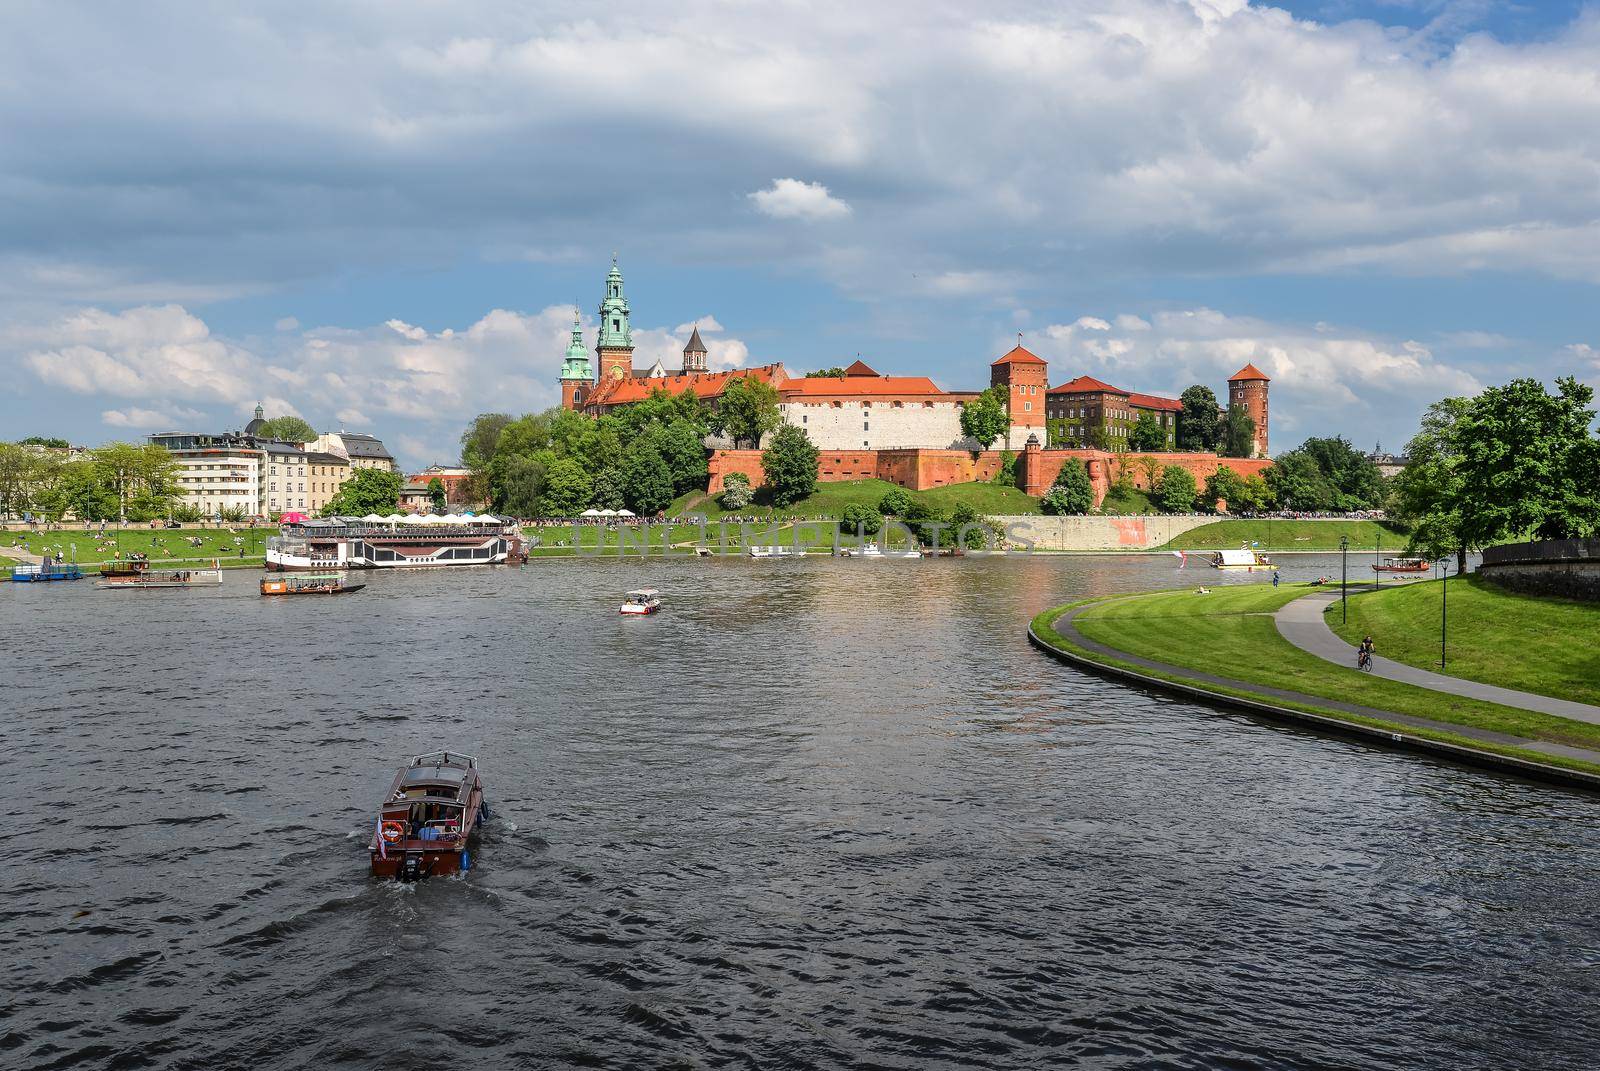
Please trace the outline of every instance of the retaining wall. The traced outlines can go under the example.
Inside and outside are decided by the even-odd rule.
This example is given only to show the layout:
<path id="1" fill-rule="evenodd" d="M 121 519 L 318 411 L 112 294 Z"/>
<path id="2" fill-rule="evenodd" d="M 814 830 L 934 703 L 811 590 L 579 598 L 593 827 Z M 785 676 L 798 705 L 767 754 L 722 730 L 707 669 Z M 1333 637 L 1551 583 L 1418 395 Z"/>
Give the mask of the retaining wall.
<path id="1" fill-rule="evenodd" d="M 1478 572 L 1483 579 L 1505 589 L 1524 593 L 1556 596 L 1600 602 L 1600 539 L 1583 540 L 1543 540 L 1485 548 Z"/>
<path id="2" fill-rule="evenodd" d="M 1005 527 L 1014 542 L 1030 540 L 1036 549 L 1066 551 L 1105 551 L 1150 549 L 1161 545 L 1189 530 L 1218 521 L 1217 516 L 1137 516 L 1133 517 L 1089 516 L 1024 516 L 994 517 L 995 521 Z"/>

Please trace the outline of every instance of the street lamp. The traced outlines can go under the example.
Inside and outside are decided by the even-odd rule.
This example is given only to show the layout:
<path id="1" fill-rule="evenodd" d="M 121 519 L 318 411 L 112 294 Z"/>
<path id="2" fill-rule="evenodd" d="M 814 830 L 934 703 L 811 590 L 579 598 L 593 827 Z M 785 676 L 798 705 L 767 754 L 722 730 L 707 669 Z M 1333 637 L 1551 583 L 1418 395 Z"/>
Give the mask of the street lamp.
<path id="1" fill-rule="evenodd" d="M 1374 587 L 1375 592 L 1379 587 L 1379 580 L 1381 573 L 1379 567 L 1381 564 L 1381 528 L 1375 527 Z"/>
<path id="2" fill-rule="evenodd" d="M 1340 542 L 1342 575 L 1341 576 L 1341 624 L 1347 623 L 1347 555 L 1349 543 L 1348 535 L 1341 535 Z"/>
<path id="3" fill-rule="evenodd" d="M 1441 602 L 1441 654 L 1440 663 L 1441 669 L 1446 667 L 1447 606 L 1449 563 L 1447 559 L 1440 562 L 1442 573 Z"/>

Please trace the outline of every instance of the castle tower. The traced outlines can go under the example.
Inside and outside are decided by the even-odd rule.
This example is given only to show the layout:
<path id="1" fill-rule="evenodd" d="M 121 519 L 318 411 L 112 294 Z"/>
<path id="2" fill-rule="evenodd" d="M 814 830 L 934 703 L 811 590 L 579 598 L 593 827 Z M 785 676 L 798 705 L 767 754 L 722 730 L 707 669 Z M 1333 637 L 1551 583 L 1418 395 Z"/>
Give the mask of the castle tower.
<path id="1" fill-rule="evenodd" d="M 590 392 L 592 377 L 589 355 L 582 338 L 581 318 L 576 309 L 570 344 L 566 352 L 561 371 L 561 388 L 562 406 L 568 409 L 579 410 Z"/>
<path id="2" fill-rule="evenodd" d="M 696 373 L 702 373 L 708 371 L 707 358 L 707 351 L 701 339 L 696 325 L 688 342 L 684 348 L 682 370 L 683 374 Z"/>
<path id="3" fill-rule="evenodd" d="M 1269 378 L 1250 362 L 1229 378 L 1228 402 L 1230 407 L 1240 406 L 1254 422 L 1254 441 L 1251 456 L 1261 458 L 1268 456 L 1268 390 Z"/>
<path id="4" fill-rule="evenodd" d="M 1021 449 L 1030 434 L 1037 434 L 1041 440 L 1045 438 L 1046 426 L 1047 362 L 1023 348 L 1019 334 L 1018 345 L 991 364 L 991 386 L 1003 385 L 1008 387 L 1008 409 L 1011 426 L 1002 446 L 1011 449 Z"/>
<path id="5" fill-rule="evenodd" d="M 631 327 L 629 320 L 629 308 L 623 292 L 623 280 L 614 255 L 613 262 L 606 281 L 606 296 L 599 308 L 600 326 L 596 348 L 601 376 L 605 379 L 629 378 L 633 375 Z"/>

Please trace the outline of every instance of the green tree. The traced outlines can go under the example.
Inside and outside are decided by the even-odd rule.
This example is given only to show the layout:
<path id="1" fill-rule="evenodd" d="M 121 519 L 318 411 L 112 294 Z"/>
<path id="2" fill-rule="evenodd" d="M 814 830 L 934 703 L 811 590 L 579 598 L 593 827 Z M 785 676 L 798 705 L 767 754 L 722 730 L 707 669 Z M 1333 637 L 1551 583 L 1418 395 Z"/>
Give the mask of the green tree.
<path id="1" fill-rule="evenodd" d="M 1460 454 L 1456 431 L 1471 409 L 1470 399 L 1451 396 L 1431 404 L 1421 419 L 1419 428 L 1406 447 L 1407 466 L 1393 478 L 1391 517 L 1409 528 L 1407 553 L 1437 559 L 1456 553 L 1458 569 L 1464 572 L 1467 552 L 1481 548 L 1469 545 L 1461 533 L 1459 511 L 1464 480 L 1459 470 Z"/>
<path id="2" fill-rule="evenodd" d="M 952 511 L 950 519 L 952 539 L 960 542 L 968 549 L 982 549 L 985 544 L 985 537 L 981 527 L 982 519 L 974 507 L 965 502 L 958 502 Z"/>
<path id="3" fill-rule="evenodd" d="M 753 498 L 753 492 L 749 477 L 743 473 L 733 472 L 724 476 L 723 489 L 718 497 L 722 507 L 727 510 L 741 510 L 749 506 Z"/>
<path id="4" fill-rule="evenodd" d="M 708 477 L 708 452 L 702 442 L 704 431 L 687 420 L 679 417 L 666 424 L 656 424 L 639 439 L 655 448 L 667 464 L 671 475 L 675 494 L 681 495 L 690 491 L 704 490 Z"/>
<path id="5" fill-rule="evenodd" d="M 1069 457 L 1063 464 L 1052 486 L 1041 499 L 1041 508 L 1045 513 L 1053 515 L 1086 514 L 1094 507 L 1094 490 L 1085 467 L 1075 459 Z"/>
<path id="6" fill-rule="evenodd" d="M 623 490 L 630 509 L 640 516 L 653 517 L 670 505 L 674 497 L 672 474 L 666 462 L 653 446 L 641 444 L 630 450 L 623 464 L 621 473 Z"/>
<path id="7" fill-rule="evenodd" d="M 1600 442 L 1591 434 L 1593 389 L 1571 377 L 1561 377 L 1553 396 L 1536 380 L 1524 378 L 1489 389 L 1475 398 L 1453 432 L 1459 452 L 1458 531 L 1463 542 L 1476 548 L 1529 535 L 1541 539 L 1585 538 L 1600 528 Z"/>
<path id="8" fill-rule="evenodd" d="M 1250 512 L 1261 512 L 1272 508 L 1275 504 L 1275 499 L 1269 485 L 1260 474 L 1253 474 L 1243 480 L 1239 494 L 1240 508 Z"/>
<path id="9" fill-rule="evenodd" d="M 1242 406 L 1229 406 L 1220 431 L 1220 452 L 1223 456 L 1243 458 L 1250 457 L 1254 452 L 1255 425 L 1253 420 Z"/>
<path id="10" fill-rule="evenodd" d="M 1177 448 L 1181 450 L 1206 452 L 1214 450 L 1219 440 L 1220 430 L 1220 420 L 1218 403 L 1215 395 L 1209 387 L 1197 384 L 1186 389 L 1179 397 L 1183 407 L 1178 417 L 1176 431 Z"/>
<path id="11" fill-rule="evenodd" d="M 295 443 L 308 443 L 318 438 L 317 434 L 308 422 L 298 416 L 287 415 L 266 419 L 258 430 L 257 435 L 262 438 Z"/>
<path id="12" fill-rule="evenodd" d="M 877 511 L 861 503 L 851 503 L 843 509 L 840 520 L 844 528 L 850 533 L 860 532 L 865 535 L 874 535 L 881 529 L 882 515 Z"/>
<path id="13" fill-rule="evenodd" d="M 494 496 L 491 500 L 496 512 L 519 517 L 538 517 L 541 512 L 547 472 L 547 462 L 554 460 L 548 453 L 531 455 L 502 453 L 494 461 Z"/>
<path id="14" fill-rule="evenodd" d="M 1277 456 L 1266 478 L 1279 503 L 1290 509 L 1343 511 L 1378 508 L 1384 502 L 1385 490 L 1381 474 L 1371 460 L 1342 437 L 1320 438 L 1308 438 L 1300 447 Z"/>
<path id="15" fill-rule="evenodd" d="M 998 485 L 1016 488 L 1018 479 L 1017 469 L 1018 465 L 1017 456 L 1014 452 L 1004 449 L 1001 453 L 1001 462 L 991 482 Z"/>
<path id="16" fill-rule="evenodd" d="M 18 446 L 36 446 L 61 450 L 70 450 L 70 443 L 67 439 L 52 437 L 29 436 L 17 441 Z"/>
<path id="17" fill-rule="evenodd" d="M 911 506 L 912 498 L 906 489 L 899 487 L 894 487 L 884 493 L 879 502 L 879 512 L 884 516 L 905 517 Z"/>
<path id="18" fill-rule="evenodd" d="M 1164 469 L 1156 501 L 1164 513 L 1185 513 L 1193 511 L 1197 495 L 1197 487 L 1195 478 L 1190 472 L 1178 465 L 1169 465 Z"/>
<path id="19" fill-rule="evenodd" d="M 426 485 L 429 496 L 431 509 L 437 514 L 443 514 L 447 512 L 447 494 L 443 482 L 437 477 L 431 477 Z"/>
<path id="20" fill-rule="evenodd" d="M 815 489 L 818 471 L 819 451 L 801 428 L 785 424 L 774 433 L 769 445 L 761 456 L 767 494 L 774 505 L 785 506 L 809 496 Z"/>
<path id="21" fill-rule="evenodd" d="M 163 516 L 177 491 L 177 463 L 170 452 L 158 446 L 114 442 L 90 451 L 91 462 L 96 478 L 118 501 L 117 517 L 146 520 Z"/>
<path id="22" fill-rule="evenodd" d="M 594 475 L 592 507 L 601 510 L 619 510 L 626 505 L 624 478 L 621 465 L 605 467 Z"/>
<path id="23" fill-rule="evenodd" d="M 461 462 L 472 474 L 467 488 L 468 496 L 472 501 L 494 501 L 496 491 L 491 485 L 489 467 L 497 452 L 499 438 L 504 430 L 514 419 L 511 415 L 503 413 L 483 413 L 474 418 L 460 436 Z"/>
<path id="24" fill-rule="evenodd" d="M 1009 391 L 1005 385 L 995 385 L 987 389 L 963 407 L 960 416 L 960 426 L 963 434 L 977 442 L 981 448 L 987 449 L 1009 429 L 1010 421 L 1007 406 Z"/>
<path id="25" fill-rule="evenodd" d="M 594 481 L 579 463 L 571 458 L 558 458 L 550 464 L 546 472 L 541 504 L 543 515 L 563 518 L 578 516 L 589 506 L 594 490 Z"/>
<path id="26" fill-rule="evenodd" d="M 1225 503 L 1228 510 L 1235 514 L 1246 511 L 1248 507 L 1242 502 L 1245 495 L 1244 480 L 1233 470 L 1225 466 L 1220 467 L 1207 479 L 1200 497 L 1202 503 L 1209 510 L 1216 511 L 1221 503 Z"/>
<path id="27" fill-rule="evenodd" d="M 1140 411 L 1128 437 L 1129 450 L 1140 451 L 1160 451 L 1167 447 L 1166 432 L 1158 419 L 1150 411 Z"/>
<path id="28" fill-rule="evenodd" d="M 841 367 L 836 366 L 826 369 L 810 371 L 805 374 L 805 378 L 830 378 L 843 379 L 847 378 L 845 369 Z"/>
<path id="29" fill-rule="evenodd" d="M 65 464 L 48 497 L 39 502 L 40 511 L 47 517 L 57 521 L 70 514 L 83 521 L 115 520 L 119 517 L 120 503 L 117 493 L 105 483 L 102 473 L 93 460 L 80 460 Z"/>
<path id="30" fill-rule="evenodd" d="M 402 480 L 399 474 L 375 468 L 356 468 L 323 510 L 323 516 L 363 516 L 370 513 L 385 515 L 396 511 L 402 487 Z"/>
<path id="31" fill-rule="evenodd" d="M 727 383 L 711 417 L 711 429 L 733 440 L 736 446 L 758 447 L 762 437 L 777 427 L 780 421 L 778 393 L 771 385 L 752 376 L 734 377 Z"/>

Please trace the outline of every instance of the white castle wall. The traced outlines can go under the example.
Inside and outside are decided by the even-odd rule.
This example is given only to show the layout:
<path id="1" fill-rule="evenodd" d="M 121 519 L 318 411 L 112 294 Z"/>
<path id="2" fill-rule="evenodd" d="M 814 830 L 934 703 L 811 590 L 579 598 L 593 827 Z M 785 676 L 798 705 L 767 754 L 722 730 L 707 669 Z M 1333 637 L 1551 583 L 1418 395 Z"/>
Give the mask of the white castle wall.
<path id="1" fill-rule="evenodd" d="M 873 401 L 866 407 L 860 402 L 846 402 L 837 407 L 830 402 L 816 403 L 784 402 L 779 407 L 783 422 L 802 428 L 814 444 L 823 449 L 842 450 L 921 448 L 942 449 L 978 449 L 978 444 L 963 435 L 960 426 L 961 408 L 954 402 L 904 401 L 897 407 L 893 401 Z"/>

